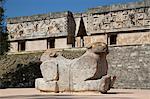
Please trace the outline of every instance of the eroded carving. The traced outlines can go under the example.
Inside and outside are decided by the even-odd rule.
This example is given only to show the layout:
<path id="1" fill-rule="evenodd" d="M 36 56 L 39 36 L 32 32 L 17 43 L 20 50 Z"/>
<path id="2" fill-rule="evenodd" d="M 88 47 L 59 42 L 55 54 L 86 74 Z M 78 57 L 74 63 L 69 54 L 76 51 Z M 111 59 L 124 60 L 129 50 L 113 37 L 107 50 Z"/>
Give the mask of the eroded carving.
<path id="1" fill-rule="evenodd" d="M 121 28 L 119 29 L 126 28 L 130 28 L 140 26 L 144 26 L 149 25 L 148 20 L 150 21 L 149 16 L 150 16 L 149 11 L 149 7 L 148 9 L 146 8 L 139 8 L 141 9 L 136 9 L 120 11 L 104 13 L 100 13 L 92 14 L 88 16 L 89 18 L 88 27 L 88 31 L 93 32 L 98 32 L 102 30 L 116 29 Z"/>
<path id="2" fill-rule="evenodd" d="M 48 35 L 54 33 L 66 32 L 66 19 L 64 18 L 60 18 L 58 19 L 45 20 L 30 22 L 19 23 L 13 24 L 9 24 L 7 25 L 7 29 L 10 35 L 10 39 L 16 39 L 22 37 L 27 37 L 40 36 L 44 35 L 42 36 Z"/>
<path id="3" fill-rule="evenodd" d="M 43 78 L 36 79 L 35 86 L 36 84 L 36 88 L 42 91 L 57 92 L 76 91 L 74 92 L 87 91 L 98 91 L 104 93 L 105 93 L 112 87 L 115 80 L 115 77 L 111 78 L 111 76 L 107 75 L 108 66 L 106 58 L 106 56 L 108 53 L 108 48 L 106 44 L 104 43 L 98 42 L 88 46 L 86 51 L 84 54 L 77 58 L 73 59 L 68 59 L 62 56 L 59 51 L 59 55 L 55 50 L 54 53 L 49 52 L 51 53 L 45 52 L 49 55 L 44 54 L 44 56 L 50 56 L 50 57 L 46 59 L 43 57 L 41 57 L 43 62 L 41 65 L 41 72 L 43 76 Z M 78 51 L 80 50 L 79 48 Z M 57 86 L 56 84 L 57 82 Z"/>

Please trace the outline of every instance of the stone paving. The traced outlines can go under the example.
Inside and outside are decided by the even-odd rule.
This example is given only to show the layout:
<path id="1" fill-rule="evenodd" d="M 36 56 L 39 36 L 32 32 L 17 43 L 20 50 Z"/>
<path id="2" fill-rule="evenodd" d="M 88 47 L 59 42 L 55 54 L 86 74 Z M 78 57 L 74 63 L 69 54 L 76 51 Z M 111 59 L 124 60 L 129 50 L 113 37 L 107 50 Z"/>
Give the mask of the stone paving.
<path id="1" fill-rule="evenodd" d="M 131 89 L 112 89 L 107 93 L 109 94 L 103 94 L 96 92 L 98 93 L 94 92 L 96 93 L 89 92 L 79 93 L 57 93 L 59 94 L 53 93 L 47 93 L 41 92 L 33 88 L 14 88 L 10 89 L 0 89 L 0 99 L 150 99 L 150 90 Z"/>

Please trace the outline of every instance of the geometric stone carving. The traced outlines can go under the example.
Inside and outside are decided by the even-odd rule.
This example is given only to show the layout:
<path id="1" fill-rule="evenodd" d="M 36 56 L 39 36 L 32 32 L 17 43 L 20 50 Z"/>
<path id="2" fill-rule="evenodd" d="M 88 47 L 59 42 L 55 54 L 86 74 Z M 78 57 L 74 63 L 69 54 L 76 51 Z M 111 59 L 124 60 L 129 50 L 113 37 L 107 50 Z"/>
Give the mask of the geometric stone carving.
<path id="1" fill-rule="evenodd" d="M 10 37 L 8 38 L 12 39 L 16 39 L 22 37 L 33 37 L 44 36 L 55 33 L 65 32 L 67 31 L 66 28 L 66 19 L 64 18 L 59 18 L 55 19 L 43 20 L 38 21 L 19 23 L 13 24 L 9 24 L 7 25 L 7 29 L 9 33 Z"/>
<path id="2" fill-rule="evenodd" d="M 119 27 L 119 29 L 128 28 L 139 26 L 146 26 L 150 20 L 149 17 L 150 16 L 149 11 L 144 10 L 147 8 L 141 8 L 139 9 L 134 9 L 112 12 L 102 13 L 90 14 L 90 12 L 88 18 L 89 16 L 87 31 L 90 32 L 94 32 L 92 33 L 99 32 L 102 30 L 118 29 Z M 144 22 L 145 21 L 147 22 Z"/>
<path id="3" fill-rule="evenodd" d="M 52 92 L 64 92 L 71 91 L 75 92 L 88 91 L 98 91 L 104 93 L 105 93 L 112 87 L 115 80 L 116 79 L 112 79 L 111 76 L 107 75 L 108 66 L 106 58 L 106 56 L 108 53 L 108 48 L 106 44 L 105 43 L 97 42 L 87 46 L 87 49 L 85 53 L 79 57 L 74 59 L 68 59 L 64 57 L 60 54 L 52 54 L 56 57 L 52 57 L 47 60 L 43 60 L 44 58 L 42 57 L 43 62 L 41 65 L 41 72 L 43 76 L 43 78 L 36 79 L 35 84 L 35 86 L 38 90 Z"/>

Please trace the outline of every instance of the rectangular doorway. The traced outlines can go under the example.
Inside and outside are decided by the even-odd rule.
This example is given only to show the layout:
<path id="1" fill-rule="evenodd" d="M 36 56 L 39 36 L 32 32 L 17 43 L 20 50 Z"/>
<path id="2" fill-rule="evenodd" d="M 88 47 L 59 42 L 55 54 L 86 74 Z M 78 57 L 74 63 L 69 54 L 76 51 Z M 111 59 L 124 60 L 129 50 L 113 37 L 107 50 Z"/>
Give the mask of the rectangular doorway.
<path id="1" fill-rule="evenodd" d="M 18 51 L 20 52 L 21 51 L 25 51 L 26 45 L 25 41 L 19 41 L 18 44 Z"/>
<path id="2" fill-rule="evenodd" d="M 50 48 L 55 48 L 55 38 L 48 38 L 47 41 L 47 46 L 48 50 Z"/>

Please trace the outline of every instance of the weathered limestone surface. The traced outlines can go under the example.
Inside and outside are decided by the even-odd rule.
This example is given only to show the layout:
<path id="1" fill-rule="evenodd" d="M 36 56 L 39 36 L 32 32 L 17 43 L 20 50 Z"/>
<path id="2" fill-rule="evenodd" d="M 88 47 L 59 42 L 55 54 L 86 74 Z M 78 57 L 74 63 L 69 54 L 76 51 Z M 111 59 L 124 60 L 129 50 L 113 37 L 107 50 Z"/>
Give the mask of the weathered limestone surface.
<path id="1" fill-rule="evenodd" d="M 12 24 L 8 24 L 7 27 L 9 33 L 10 33 L 9 37 L 10 35 L 10 39 L 24 38 L 29 37 L 27 38 L 32 37 L 44 37 L 48 35 L 50 35 L 54 33 L 67 32 L 66 27 L 65 23 L 66 25 L 67 23 L 67 19 L 65 19 L 65 17 L 63 18 L 54 19 L 44 20 L 29 22 L 20 23 Z"/>
<path id="2" fill-rule="evenodd" d="M 47 40 L 38 40 L 36 41 L 26 41 L 25 46 L 25 48 L 26 46 L 25 51 L 34 51 L 32 50 L 36 51 L 41 50 L 46 50 L 47 48 L 48 47 L 44 45 L 47 45 Z"/>
<path id="3" fill-rule="evenodd" d="M 105 35 L 95 35 L 91 36 L 91 43 L 98 42 L 102 42 L 107 43 L 107 36 Z"/>
<path id="4" fill-rule="evenodd" d="M 126 45 L 141 44 L 149 44 L 150 40 L 150 32 L 141 32 L 137 33 L 130 33 L 118 34 L 117 39 L 117 45 Z"/>
<path id="5" fill-rule="evenodd" d="M 43 61 L 48 61 L 52 59 L 57 57 L 58 56 L 61 51 L 62 53 L 62 49 L 49 49 L 45 51 L 42 55 L 40 59 L 40 61 L 45 62 Z"/>
<path id="6" fill-rule="evenodd" d="M 86 46 L 92 43 L 92 41 L 91 36 L 85 36 L 84 39 L 85 46 Z"/>
<path id="7" fill-rule="evenodd" d="M 84 36 L 84 40 L 83 43 L 84 41 L 84 46 L 87 46 L 92 43 L 97 42 L 102 42 L 107 43 L 107 35 L 94 35 L 90 36 Z M 83 47 L 81 46 L 82 42 L 81 44 L 81 38 L 80 37 L 76 37 L 76 47 Z"/>
<path id="8" fill-rule="evenodd" d="M 35 83 L 36 81 L 35 87 L 40 90 L 43 91 L 48 92 L 46 91 L 52 92 L 56 89 L 55 86 L 56 86 L 56 82 L 46 82 L 43 78 L 40 78 L 36 79 Z"/>
<path id="9" fill-rule="evenodd" d="M 55 19 L 65 17 L 69 14 L 67 13 L 71 13 L 69 11 L 66 11 L 62 12 L 56 12 L 44 14 L 40 14 L 31 16 L 23 16 L 19 17 L 9 18 L 7 19 L 7 23 L 11 24 L 18 23 L 29 22 L 43 20 L 45 20 L 48 19 L 46 20 L 51 19 Z"/>
<path id="10" fill-rule="evenodd" d="M 56 39 L 55 40 L 55 47 L 56 49 L 60 48 L 58 49 L 65 48 L 72 48 L 72 45 L 71 44 L 67 44 L 67 39 L 65 38 L 58 38 Z"/>
<path id="11" fill-rule="evenodd" d="M 117 35 L 116 45 L 120 45 L 141 44 L 143 44 L 150 43 L 149 39 L 150 29 L 150 5 L 149 7 L 150 1 L 148 0 L 142 0 L 144 1 L 124 4 L 120 4 L 104 6 L 93 8 L 88 9 L 86 12 L 78 13 L 71 13 L 70 11 L 62 12 L 50 13 L 37 15 L 20 17 L 12 18 L 8 18 L 7 21 L 7 27 L 9 35 L 9 39 L 12 46 L 11 49 L 12 52 L 15 52 L 17 46 L 12 42 L 18 42 L 22 40 L 25 41 L 30 41 L 30 45 L 26 44 L 26 51 L 37 50 L 44 50 L 48 48 L 47 43 L 43 43 L 42 48 L 38 48 L 38 40 L 44 40 L 49 43 L 47 40 L 49 38 L 54 38 L 55 40 L 55 48 L 61 48 L 80 47 L 84 47 L 81 45 L 87 45 L 94 42 L 102 42 L 110 44 L 110 35 L 114 35 L 113 34 Z M 85 30 L 87 35 L 83 35 L 83 40 L 84 44 L 82 43 L 81 36 L 76 36 L 81 33 L 82 34 L 81 30 Z M 84 28 L 80 29 L 80 31 L 79 32 L 79 28 L 81 25 L 81 19 L 83 19 L 82 25 L 82 27 L 84 23 Z M 34 45 L 35 43 L 35 48 L 31 49 L 29 46 L 33 44 Z"/>
<path id="12" fill-rule="evenodd" d="M 71 33 L 72 35 L 75 31 L 75 24 L 72 13 L 68 11 L 69 12 L 53 13 L 46 14 L 40 15 L 36 15 L 28 17 L 29 16 L 24 17 L 10 18 L 7 19 L 7 29 L 9 33 L 9 38 L 10 40 L 27 39 L 43 38 L 48 37 L 62 36 L 66 36 Z"/>
<path id="13" fill-rule="evenodd" d="M 10 47 L 10 52 L 17 52 L 18 50 L 18 42 L 12 42 L 10 43 L 11 49 Z"/>
<path id="14" fill-rule="evenodd" d="M 118 88 L 135 89 L 150 89 L 150 54 L 150 45 L 148 44 L 143 45 L 139 44 L 141 45 L 119 46 L 110 46 L 109 49 L 109 53 L 107 57 L 108 62 L 109 66 L 108 74 L 113 75 L 117 75 L 117 77 L 116 81 L 114 85 L 114 88 Z"/>
<path id="15" fill-rule="evenodd" d="M 56 90 L 61 92 L 70 91 L 99 91 L 103 93 L 107 92 L 110 88 L 112 84 L 113 81 L 110 76 L 107 75 L 108 66 L 106 58 L 108 51 L 107 45 L 104 43 L 95 43 L 93 44 L 88 46 L 87 48 L 88 48 L 86 52 L 81 56 L 78 58 L 72 59 L 67 59 L 64 57 L 59 53 L 59 55 L 51 54 L 53 56 L 56 56 L 47 60 L 43 58 L 43 55 L 41 58 L 42 61 L 44 61 L 41 66 L 41 70 L 43 77 L 43 79 L 37 79 L 35 83 L 36 84 L 36 88 L 42 91 L 51 91 L 56 92 Z M 47 84 L 54 84 L 56 82 L 58 83 L 55 85 L 55 90 L 53 90 L 54 88 L 51 88 L 49 87 L 53 85 L 49 85 Z M 40 85 L 41 84 L 45 82 L 46 84 Z M 45 86 L 48 85 L 49 86 L 45 89 L 46 87 Z M 46 56 L 48 54 L 44 54 L 45 57 Z"/>
<path id="16" fill-rule="evenodd" d="M 102 6 L 94 8 L 90 8 L 87 12 L 85 16 L 84 14 L 83 16 L 88 19 L 83 21 L 86 25 L 86 30 L 89 37 L 84 39 L 85 43 L 85 45 L 89 43 L 92 43 L 96 41 L 103 42 L 110 42 L 108 41 L 107 40 L 107 36 L 106 34 L 110 35 L 114 33 L 117 34 L 117 45 L 121 45 L 140 44 L 144 44 L 149 43 L 150 25 L 150 9 L 148 3 L 149 5 L 149 0 L 145 0 L 142 2 L 137 2 L 125 4 L 119 4 L 108 6 Z M 79 46 L 80 46 L 80 39 L 78 38 L 76 38 L 76 45 Z M 77 15 L 74 16 L 78 19 Z"/>
<path id="17" fill-rule="evenodd" d="M 110 5 L 106 6 L 101 6 L 94 8 L 89 8 L 88 12 L 90 13 L 94 13 L 92 12 L 97 13 L 101 13 L 112 12 L 120 10 L 123 10 L 137 8 L 146 7 L 148 6 L 146 6 L 144 1 L 148 2 L 150 0 L 144 0 L 141 2 L 133 2 L 125 4 L 116 4 L 112 5 L 108 6 Z"/>
<path id="18" fill-rule="evenodd" d="M 149 8 L 143 7 L 145 8 L 136 9 L 132 9 L 126 10 L 126 9 L 119 11 L 121 10 L 116 11 L 112 12 L 114 11 L 110 12 L 111 11 L 104 13 L 105 12 L 99 13 L 101 12 L 97 13 L 96 14 L 96 10 L 94 14 L 94 11 L 88 14 L 88 23 L 87 27 L 88 25 L 87 31 L 91 33 L 103 33 L 119 31 L 126 31 L 130 30 L 131 32 L 130 28 L 136 29 L 140 28 L 145 27 L 150 25 L 150 20 L 149 15 L 150 17 L 150 11 L 149 13 L 150 8 Z M 98 11 L 100 9 L 99 7 Z M 150 27 L 146 27 L 148 28 Z"/>
<path id="19" fill-rule="evenodd" d="M 57 75 L 58 71 L 57 73 L 58 69 L 58 64 L 56 59 L 51 59 L 51 60 L 43 62 L 40 67 L 41 67 L 40 70 L 41 68 L 41 72 L 46 82 L 47 81 L 52 81 L 57 80 Z"/>

